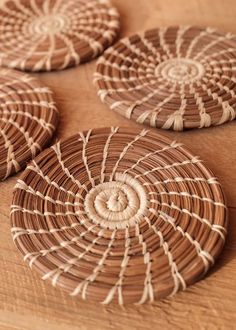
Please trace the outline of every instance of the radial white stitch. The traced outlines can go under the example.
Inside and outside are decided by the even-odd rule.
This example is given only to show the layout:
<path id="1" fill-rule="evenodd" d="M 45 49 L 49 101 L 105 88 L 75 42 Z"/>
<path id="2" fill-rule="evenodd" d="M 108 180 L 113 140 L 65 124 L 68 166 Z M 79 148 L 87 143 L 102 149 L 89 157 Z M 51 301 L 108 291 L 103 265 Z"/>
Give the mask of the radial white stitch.
<path id="1" fill-rule="evenodd" d="M 108 46 L 112 44 L 119 30 L 119 15 L 116 9 L 111 5 L 110 1 L 102 2 L 95 0 L 75 0 L 66 2 L 54 0 L 37 1 L 33 0 L 28 1 L 22 0 L 7 0 L 0 7 L 0 17 L 1 43 L 0 47 L 1 57 L 1 61 L 4 66 L 30 71 L 47 71 L 63 69 L 70 66 L 77 65 L 83 62 L 88 61 L 102 53 Z M 21 37 L 22 42 L 18 43 Z"/>
<path id="2" fill-rule="evenodd" d="M 47 88 L 42 86 L 38 80 L 22 73 L 8 69 L 1 69 L 0 90 L 0 97 L 1 101 L 0 110 L 0 144 L 5 146 L 5 150 L 1 150 L 0 165 L 0 180 L 4 180 L 9 176 L 18 171 L 25 166 L 26 162 L 35 157 L 42 149 L 51 138 L 56 128 L 57 122 L 58 112 L 52 98 L 52 92 Z"/>
<path id="3" fill-rule="evenodd" d="M 67 140 L 60 142 L 37 157 L 18 181 L 15 190 L 11 211 L 12 233 L 14 241 L 23 254 L 29 265 L 39 271 L 44 279 L 49 279 L 54 286 L 61 286 L 72 295 L 106 304 L 114 301 L 119 304 L 152 302 L 160 298 L 176 293 L 204 275 L 213 264 L 223 246 L 227 227 L 227 221 L 224 197 L 218 182 L 199 161 L 198 157 L 192 155 L 176 142 L 172 142 L 154 132 L 145 130 L 130 130 L 123 128 L 106 128 L 79 133 Z M 92 162 L 92 156 L 97 148 L 102 152 Z M 35 237 L 41 242 L 39 248 L 33 244 Z M 33 200 L 36 204 L 33 209 L 27 201 Z M 200 233 L 207 233 L 203 242 Z M 56 172 L 49 171 L 52 163 Z M 192 260 L 180 259 L 185 255 Z M 42 178 L 40 186 L 36 183 Z M 47 158 L 47 167 L 43 162 Z M 179 245 L 183 251 L 179 253 Z M 80 170 L 76 171 L 78 165 Z"/>

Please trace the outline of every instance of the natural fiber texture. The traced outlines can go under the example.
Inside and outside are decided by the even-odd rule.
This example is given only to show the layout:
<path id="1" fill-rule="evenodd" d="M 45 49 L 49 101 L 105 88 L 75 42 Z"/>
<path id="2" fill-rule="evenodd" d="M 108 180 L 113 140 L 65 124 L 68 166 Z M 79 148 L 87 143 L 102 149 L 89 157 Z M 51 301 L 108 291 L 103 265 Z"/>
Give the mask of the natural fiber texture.
<path id="1" fill-rule="evenodd" d="M 0 69 L 0 180 L 3 180 L 12 174 L 17 172 L 27 164 L 25 163 L 35 157 L 50 140 L 56 127 L 58 114 L 51 96 L 51 92 L 48 88 L 41 85 L 38 80 L 25 74 L 9 69 Z"/>
<path id="2" fill-rule="evenodd" d="M 117 44 L 106 51 L 103 57 L 98 60 L 95 82 L 99 90 L 98 94 L 103 102 L 107 103 L 111 108 L 129 119 L 133 119 L 139 123 L 144 123 L 154 127 L 177 130 L 193 128 L 199 128 L 223 124 L 234 119 L 236 114 L 236 80 L 235 76 L 236 60 L 236 37 L 230 34 L 222 34 L 210 28 L 186 27 L 172 27 L 156 29 L 121 40 Z"/>
<path id="3" fill-rule="evenodd" d="M 0 8 L 0 64 L 13 68 L 30 71 L 48 71 L 56 69 L 62 69 L 82 63 L 90 60 L 102 53 L 104 49 L 111 45 L 117 34 L 119 27 L 119 16 L 115 8 L 113 8 L 108 0 L 8 0 Z"/>
<path id="4" fill-rule="evenodd" d="M 203 165 L 198 158 L 193 156 L 179 144 L 153 132 L 145 130 L 140 131 L 121 128 L 105 128 L 80 133 L 60 143 L 43 152 L 31 163 L 18 181 L 15 188 L 11 213 L 12 234 L 16 245 L 23 255 L 25 260 L 54 285 L 59 285 L 73 296 L 79 296 L 107 304 L 113 301 L 120 304 L 152 302 L 157 299 L 174 294 L 201 278 L 213 264 L 224 244 L 227 225 L 225 201 L 219 183 Z"/>

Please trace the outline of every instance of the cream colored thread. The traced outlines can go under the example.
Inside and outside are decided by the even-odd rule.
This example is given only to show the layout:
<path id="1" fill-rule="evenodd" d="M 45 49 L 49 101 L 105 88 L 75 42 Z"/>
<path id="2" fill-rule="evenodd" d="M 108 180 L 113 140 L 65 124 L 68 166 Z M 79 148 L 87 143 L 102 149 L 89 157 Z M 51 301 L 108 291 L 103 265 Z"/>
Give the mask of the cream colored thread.
<path id="1" fill-rule="evenodd" d="M 41 94 L 50 93 L 50 94 L 52 93 L 49 89 L 48 87 L 34 87 L 36 88 L 28 89 L 21 89 L 13 90 L 6 92 L 1 91 L 0 93 L 0 97 L 4 97 L 8 95 L 8 96 L 16 94 L 20 95 L 25 94 L 32 94 L 36 93 Z M 19 83 L 19 80 L 18 81 Z"/>
<path id="2" fill-rule="evenodd" d="M 47 37 L 47 35 L 43 36 L 40 38 L 40 42 L 41 42 L 47 38 L 51 39 L 50 40 L 50 45 L 48 49 L 48 51 L 45 56 L 38 61 L 37 61 L 33 67 L 33 71 L 41 70 L 45 64 L 46 70 L 50 71 L 51 69 L 51 58 L 53 57 L 55 49 L 55 38 L 53 34 L 49 34 Z M 33 55 L 35 51 L 35 50 L 33 47 L 31 50 L 31 55 Z"/>
<path id="3" fill-rule="evenodd" d="M 145 176 L 156 171 L 164 170 L 180 166 L 184 166 L 190 164 L 196 164 L 201 162 L 202 161 L 198 158 L 200 157 L 193 157 L 192 159 L 188 159 L 182 162 L 177 162 L 170 165 L 160 166 L 152 169 L 148 171 L 144 172 L 141 174 L 136 175 L 134 178 L 136 179 L 140 177 Z"/>
<path id="4" fill-rule="evenodd" d="M 164 240 L 163 234 L 158 230 L 156 229 L 155 225 L 150 226 L 153 230 L 155 234 L 157 234 L 160 240 L 160 247 L 162 247 L 164 252 L 168 259 L 170 268 L 171 268 L 171 273 L 173 278 L 174 286 L 173 290 L 171 294 L 172 295 L 174 295 L 179 289 L 179 288 L 180 282 L 184 291 L 186 288 L 186 284 L 183 278 L 179 272 L 178 273 L 178 268 L 176 264 L 173 260 L 173 256 L 169 249 L 168 243 Z M 150 225 L 150 222 L 148 218 L 146 216 L 145 218 L 146 222 Z"/>
<path id="5" fill-rule="evenodd" d="M 50 249 L 46 250 L 41 250 L 37 252 L 35 252 L 27 253 L 24 257 L 24 261 L 28 261 L 26 260 L 30 258 L 29 265 L 32 269 L 33 263 L 40 257 L 44 257 L 52 253 L 67 247 L 67 246 L 72 245 L 76 243 L 88 233 L 91 231 L 91 227 L 86 230 L 86 231 L 82 232 L 79 236 L 74 236 L 72 240 L 60 242 L 60 245 L 52 246 Z M 85 251 L 77 256 L 71 259 L 66 263 L 62 265 L 60 265 L 60 270 L 63 269 L 67 272 L 72 268 L 75 263 L 85 256 L 85 254 L 91 250 L 100 238 L 101 237 L 97 237 L 97 238 L 93 240 L 93 242 L 85 247 Z M 47 278 L 42 278 L 45 279 Z"/>
<path id="6" fill-rule="evenodd" d="M 6 161 L 7 165 L 6 173 L 3 179 L 3 180 L 9 176 L 12 170 L 12 166 L 14 166 L 16 172 L 18 172 L 20 169 L 20 165 L 15 158 L 14 147 L 11 142 L 8 138 L 6 133 L 5 130 L 0 128 L 0 132 L 3 138 L 5 143 L 4 146 L 7 150 L 7 157 Z"/>
<path id="7" fill-rule="evenodd" d="M 78 33 L 79 32 L 73 32 L 73 35 L 77 37 L 79 39 L 84 41 L 88 43 L 93 52 L 93 57 L 95 57 L 100 53 L 103 51 L 103 45 L 99 42 L 95 40 L 87 35 L 83 34 L 82 32 Z M 79 61 L 78 62 L 79 64 Z"/>
<path id="8" fill-rule="evenodd" d="M 137 44 L 132 44 L 129 38 L 125 38 L 127 39 L 122 40 L 122 42 L 126 47 L 132 51 L 139 57 L 141 56 L 145 61 L 146 58 L 146 53 L 140 50 L 136 45 Z"/>
<path id="9" fill-rule="evenodd" d="M 184 40 L 183 37 L 185 33 L 189 30 L 190 26 L 182 26 L 180 27 L 179 28 L 177 33 L 176 42 L 176 54 L 177 58 L 181 58 L 182 57 L 181 48 L 182 45 Z"/>
<path id="10" fill-rule="evenodd" d="M 65 57 L 64 62 L 61 67 L 61 68 L 65 68 L 69 63 L 72 57 L 74 59 L 75 63 L 75 65 L 78 65 L 80 62 L 80 57 L 76 51 L 72 42 L 66 35 L 61 34 L 57 34 L 57 37 L 61 38 L 64 42 L 67 47 L 68 51 L 67 55 Z"/>
<path id="11" fill-rule="evenodd" d="M 150 130 L 143 129 L 135 138 L 128 143 L 126 145 L 122 151 L 121 152 L 119 158 L 116 163 L 114 167 L 113 168 L 112 173 L 110 177 L 110 181 L 112 181 L 115 174 L 115 172 L 116 172 L 120 162 L 126 154 L 130 147 L 139 140 L 145 136 L 149 131 Z"/>
<path id="12" fill-rule="evenodd" d="M 92 130 L 89 130 L 87 133 L 86 138 L 81 131 L 79 134 L 83 142 L 82 157 L 84 163 L 88 176 L 89 180 L 91 183 L 92 187 L 95 187 L 95 182 L 90 171 L 87 160 L 86 152 L 86 148 L 89 141 Z"/>
<path id="13" fill-rule="evenodd" d="M 197 218 L 195 219 L 199 221 L 203 224 L 205 224 L 213 231 L 214 231 L 219 234 L 223 241 L 225 241 L 225 234 L 223 234 L 222 231 L 225 233 L 226 231 L 224 227 L 219 225 L 212 224 L 210 220 L 205 218 L 202 218 L 197 214 L 186 209 L 182 208 L 179 207 L 172 202 L 172 204 L 164 203 L 160 203 L 164 206 L 168 207 L 171 209 L 173 208 L 177 210 L 182 213 L 184 213 L 188 215 L 192 218 Z"/>
<path id="14" fill-rule="evenodd" d="M 33 160 L 32 162 L 34 166 L 30 165 L 26 168 L 33 171 L 37 174 L 41 176 L 48 184 L 53 186 L 57 188 L 57 189 L 62 191 L 68 194 L 73 196 L 75 198 L 77 195 L 72 192 L 72 191 L 64 189 L 63 187 L 59 186 L 56 182 L 51 180 L 47 175 L 45 175 L 39 167 L 37 163 Z M 82 185 L 84 186 L 82 186 L 85 191 L 87 191 L 86 186 Z"/>
<path id="15" fill-rule="evenodd" d="M 101 167 L 101 183 L 103 183 L 105 178 L 105 176 L 106 162 L 108 156 L 108 152 L 111 140 L 113 136 L 117 133 L 119 128 L 117 127 L 113 128 L 112 126 L 111 131 L 111 132 L 106 141 L 106 143 L 104 147 L 103 154 L 103 159 Z"/>
<path id="16" fill-rule="evenodd" d="M 25 19 L 29 18 L 26 16 L 30 16 L 34 13 L 26 7 L 22 5 L 20 1 L 18 0 L 13 0 L 14 2 L 14 3 L 19 10 L 20 11 L 15 11 L 11 9 L 11 14 L 15 13 L 15 17 L 17 18 L 21 17 Z M 5 2 L 3 8 L 0 9 L 7 11 L 5 12 L 8 13 L 9 13 L 9 7 L 5 7 Z"/>
<path id="17" fill-rule="evenodd" d="M 235 48 L 230 47 L 221 51 L 218 51 L 214 53 L 208 55 L 204 57 L 201 61 L 203 63 L 207 63 L 208 60 L 213 58 L 216 57 L 221 57 L 219 56 L 224 55 L 232 52 L 233 53 L 235 54 L 236 51 Z"/>
<path id="18" fill-rule="evenodd" d="M 114 230 L 112 233 L 110 241 L 107 248 L 104 253 L 102 258 L 99 261 L 97 266 L 93 269 L 93 273 L 90 275 L 79 284 L 71 293 L 72 296 L 77 296 L 80 292 L 82 296 L 82 299 L 86 299 L 86 292 L 89 285 L 91 283 L 95 281 L 98 275 L 103 267 L 105 261 L 109 254 L 115 239 L 116 233 L 118 231 Z"/>
<path id="19" fill-rule="evenodd" d="M 208 179 L 202 178 L 197 178 L 199 177 L 193 178 L 187 178 L 179 177 L 175 177 L 175 178 L 163 180 L 164 181 L 157 181 L 153 183 L 146 182 L 145 181 L 144 186 L 155 185 L 160 185 L 175 182 L 193 182 L 195 183 L 196 181 L 200 182 L 204 182 L 208 184 L 215 184 L 220 185 L 216 178 L 214 177 Z"/>
<path id="20" fill-rule="evenodd" d="M 136 91 L 141 89 L 146 86 L 150 87 L 150 86 L 154 85 L 159 81 L 161 81 L 161 79 L 157 77 L 157 79 L 154 83 L 154 81 L 151 81 L 142 85 L 137 85 L 134 87 L 125 88 L 111 89 L 113 88 L 105 89 L 99 89 L 97 93 L 99 97 L 100 97 L 102 102 L 105 102 L 107 96 L 111 95 L 111 94 L 119 92 L 120 93 L 124 92 L 124 93 L 128 91 L 129 92 Z M 130 104 L 130 101 L 119 101 L 112 103 L 110 106 L 111 109 L 113 109 L 117 107 L 118 106 L 114 104 L 120 104 L 118 105 L 125 104 Z M 134 78 L 132 79 L 130 78 L 130 79 L 126 81 L 128 82 L 134 82 L 139 81 Z M 160 89 L 164 89 L 164 86 L 161 86 Z M 126 82 L 125 80 L 122 79 L 121 82 Z M 118 81 L 113 79 L 110 81 Z M 95 78 L 95 82 L 96 84 L 96 80 Z M 103 80 L 102 77 L 101 80 Z"/>
<path id="21" fill-rule="evenodd" d="M 135 108 L 136 107 L 145 103 L 146 102 L 147 102 L 160 92 L 161 89 L 165 89 L 167 87 L 168 83 L 162 85 L 158 91 L 151 92 L 143 97 L 143 98 L 136 101 L 129 105 L 130 106 L 126 109 L 126 113 L 125 116 L 129 119 L 130 119 Z M 153 112 L 153 109 L 152 110 Z"/>
<path id="22" fill-rule="evenodd" d="M 182 144 L 176 142 L 176 141 L 172 141 L 170 145 L 167 145 L 153 152 L 148 153 L 142 157 L 137 160 L 135 164 L 131 165 L 133 166 L 129 168 L 122 173 L 126 174 L 131 171 L 135 169 L 139 164 L 145 160 L 146 160 L 150 157 L 161 153 L 167 151 L 167 150 L 176 149 L 182 146 Z"/>
<path id="23" fill-rule="evenodd" d="M 70 178 L 79 188 L 84 187 L 84 185 L 82 186 L 80 182 L 71 174 L 69 170 L 65 165 L 64 161 L 62 159 L 61 146 L 59 141 L 58 143 L 51 147 L 52 151 L 53 149 L 57 157 L 57 159 L 63 171 L 69 179 Z"/>
<path id="24" fill-rule="evenodd" d="M 116 92 L 120 92 L 133 91 L 138 90 L 144 87 L 149 86 L 155 85 L 158 81 L 162 81 L 161 80 L 158 76 L 156 81 L 152 80 L 154 81 L 145 82 L 141 84 L 137 85 L 133 87 L 124 88 L 110 89 L 101 89 L 98 91 L 98 95 L 101 96 L 104 92 L 108 91 L 110 93 Z M 109 81 L 114 82 L 122 82 L 126 83 L 133 82 L 140 83 L 140 79 L 138 79 L 134 77 L 127 78 L 123 78 L 111 77 L 99 74 L 100 73 L 95 73 L 94 76 L 95 77 L 94 80 L 95 84 L 98 80 L 106 81 L 105 82 Z"/>
<path id="25" fill-rule="evenodd" d="M 12 46 L 12 49 L 6 50 L 2 53 L 0 55 L 0 64 L 2 64 L 3 59 L 6 58 L 13 53 L 15 53 L 21 51 L 22 48 L 27 49 L 29 46 L 29 41 L 27 42 L 23 42 L 25 41 L 21 40 L 21 44 L 20 42 L 16 47 L 16 45 L 12 43 L 14 42 L 9 42 L 7 43 L 5 40 L 5 44 L 9 44 L 8 45 L 10 49 Z M 12 67 L 13 64 L 11 64 L 15 62 L 11 61 L 9 64 L 9 67 Z M 35 43 L 36 41 L 39 38 L 34 38 Z M 35 79 L 33 78 L 32 78 L 30 79 Z"/>
<path id="26" fill-rule="evenodd" d="M 114 47 L 110 47 L 110 48 L 106 50 L 106 54 L 109 54 L 114 55 L 120 59 L 122 59 L 124 61 L 128 61 L 132 64 L 137 63 L 135 64 L 139 64 L 139 63 L 138 59 L 134 58 L 133 59 L 130 57 L 118 52 Z M 126 39 L 124 39 L 123 38 L 122 42 L 125 46 Z M 108 63 L 112 65 L 112 63 L 107 60 L 105 60 L 109 62 Z M 147 66 L 147 64 L 146 63 L 142 63 L 145 65 L 143 66 Z M 120 67 L 118 64 L 118 68 L 120 69 Z M 126 67 L 129 69 L 131 68 Z M 136 73 L 136 70 L 135 71 Z"/>
<path id="27" fill-rule="evenodd" d="M 26 66 L 26 62 L 31 58 L 36 50 L 37 50 L 39 41 L 39 36 L 36 36 L 36 38 L 34 42 L 34 46 L 30 47 L 27 53 L 24 57 L 25 58 L 18 58 L 10 62 L 10 67 L 14 68 L 20 64 L 21 70 L 25 70 Z M 40 42 L 42 42 L 47 39 L 45 38 L 48 36 L 44 35 L 46 36 L 41 37 Z"/>
<path id="28" fill-rule="evenodd" d="M 44 101 L 38 101 L 40 102 L 34 101 L 18 101 L 14 100 L 16 101 L 6 101 L 5 100 L 4 105 L 17 105 L 15 104 L 22 105 L 26 105 L 35 106 L 44 107 L 49 109 L 53 109 L 55 110 L 56 108 L 54 102 L 48 103 L 50 102 Z"/>
<path id="29" fill-rule="evenodd" d="M 160 62 L 161 60 L 160 55 L 161 54 L 157 53 L 156 47 L 154 47 L 154 45 L 146 38 L 145 33 L 141 33 L 141 39 L 143 43 L 148 49 L 151 53 L 156 55 L 157 56 L 157 60 Z"/>
<path id="30" fill-rule="evenodd" d="M 174 97 L 173 94 L 170 94 L 167 98 L 160 102 L 159 102 L 157 106 L 150 110 L 144 112 L 135 120 L 139 123 L 143 124 L 148 117 L 150 121 L 150 126 L 155 127 L 156 127 L 156 120 L 158 116 L 161 113 L 162 109 L 163 111 L 162 106 L 168 103 Z"/>
<path id="31" fill-rule="evenodd" d="M 113 299 L 116 292 L 118 292 L 118 301 L 119 305 L 123 305 L 124 301 L 123 300 L 122 288 L 124 277 L 130 258 L 129 253 L 131 240 L 129 236 L 129 228 L 126 228 L 125 231 L 125 249 L 124 256 L 121 263 L 120 271 L 118 276 L 118 280 L 116 282 L 109 291 L 106 297 L 102 303 L 105 304 L 109 304 Z"/>
<path id="32" fill-rule="evenodd" d="M 62 4 L 64 0 L 56 0 L 53 6 L 52 11 L 53 13 L 57 13 L 61 4 Z"/>
<path id="33" fill-rule="evenodd" d="M 137 305 L 142 304 L 148 300 L 149 297 L 149 301 L 152 302 L 154 301 L 154 292 L 153 288 L 152 283 L 151 284 L 152 278 L 151 271 L 152 261 L 150 261 L 150 254 L 151 253 L 147 252 L 144 257 L 144 263 L 147 264 L 146 273 L 144 284 L 144 288 L 143 295 Z"/>
<path id="34" fill-rule="evenodd" d="M 173 58 L 173 54 L 170 51 L 169 45 L 166 42 L 165 38 L 165 34 L 167 30 L 167 28 L 159 28 L 158 34 L 159 34 L 160 45 L 166 53 L 168 56 L 168 58 Z"/>
<path id="35" fill-rule="evenodd" d="M 49 234 L 53 233 L 62 232 L 66 230 L 69 230 L 79 226 L 81 226 L 81 224 L 85 223 L 85 221 L 82 223 L 81 221 L 80 223 L 76 222 L 68 226 L 63 226 L 59 228 L 53 228 L 49 230 L 43 229 L 42 228 L 37 230 L 31 229 L 27 229 L 19 227 L 12 227 L 11 232 L 16 234 L 13 235 L 13 240 L 16 240 L 19 236 L 26 235 L 34 235 Z M 97 225 L 92 225 L 87 229 L 90 231 L 92 231 L 96 226 Z"/>
<path id="36" fill-rule="evenodd" d="M 181 104 L 179 109 L 169 116 L 162 128 L 167 129 L 169 129 L 173 124 L 173 129 L 178 131 L 182 131 L 183 129 L 184 124 L 183 117 L 185 113 L 186 105 L 187 107 L 187 102 L 186 97 L 184 91 L 184 85 L 182 84 L 180 88 Z"/>
<path id="37" fill-rule="evenodd" d="M 182 235 L 182 236 L 187 238 L 191 244 L 195 246 L 196 251 L 199 256 L 203 261 L 205 268 L 205 272 L 207 272 L 210 266 L 210 264 L 213 265 L 214 263 L 214 258 L 206 251 L 202 249 L 198 241 L 192 239 L 192 237 L 187 233 L 189 232 L 184 232 L 182 228 L 181 227 L 177 225 L 176 227 L 175 223 L 175 219 L 173 218 L 161 211 L 156 212 L 156 210 L 152 209 L 150 209 L 150 211 L 158 216 L 158 213 L 162 219 L 173 227 L 175 231 L 179 231 Z"/>
<path id="38" fill-rule="evenodd" d="M 60 204 L 58 205 L 67 206 L 74 206 L 81 205 L 81 203 L 75 202 L 63 202 L 59 200 L 55 200 L 49 196 L 47 195 L 45 196 L 39 191 L 34 190 L 31 186 L 29 186 L 23 181 L 19 179 L 17 182 L 16 186 L 15 184 L 15 189 L 20 189 L 26 191 L 26 192 L 39 197 L 45 201 L 48 201 L 54 204 L 55 205 Z M 81 198 L 83 198 L 82 195 Z"/>
<path id="39" fill-rule="evenodd" d="M 193 86 L 191 85 L 190 89 L 193 93 L 196 101 L 197 106 L 198 106 L 200 117 L 200 124 L 199 128 L 205 127 L 209 127 L 211 124 L 211 117 L 207 112 L 205 107 L 205 103 L 204 103 L 202 98 Z M 201 85 L 202 87 L 202 83 L 201 81 Z"/>
<path id="40" fill-rule="evenodd" d="M 86 214 L 84 211 L 80 211 L 80 210 L 74 212 L 70 211 L 62 212 L 54 212 L 56 213 L 50 212 L 42 212 L 36 209 L 30 210 L 17 205 L 12 205 L 10 214 L 17 212 L 27 213 L 33 215 L 38 215 L 42 217 L 55 217 L 53 218 L 60 216 L 67 216 L 71 215 L 75 216 L 79 215 Z"/>
<path id="41" fill-rule="evenodd" d="M 5 109 L 1 111 L 3 115 L 4 114 L 6 114 L 13 115 L 11 114 L 24 116 L 29 118 L 35 121 L 41 126 L 45 129 L 48 130 L 48 131 L 51 136 L 55 129 L 55 126 L 50 123 L 47 123 L 44 119 L 40 118 L 40 119 L 37 117 L 28 112 L 26 112 L 18 110 L 16 110 L 18 111 Z M 3 107 L 4 105 L 5 104 L 1 104 L 0 107 Z"/>
<path id="42" fill-rule="evenodd" d="M 187 197 L 189 198 L 196 199 L 200 200 L 204 202 L 208 202 L 215 206 L 219 206 L 225 208 L 227 207 L 222 203 L 220 202 L 217 202 L 209 198 L 203 197 L 197 195 L 191 194 L 186 191 L 176 192 L 178 191 L 166 191 L 168 192 L 163 191 L 158 193 L 160 195 L 175 195 L 181 197 Z"/>
<path id="43" fill-rule="evenodd" d="M 45 0 L 42 6 L 42 9 L 45 15 L 46 13 L 46 15 L 49 14 L 50 10 L 49 4 L 50 6 L 50 1 L 46 0 L 46 2 Z"/>
<path id="44" fill-rule="evenodd" d="M 29 136 L 28 130 L 27 132 L 24 127 L 19 125 L 18 123 L 14 121 L 10 118 L 6 119 L 7 118 L 1 118 L 1 121 L 5 122 L 6 124 L 9 123 L 18 129 L 23 135 L 30 150 L 33 158 L 34 157 L 35 157 L 38 151 L 41 151 L 41 146 L 34 140 L 32 136 Z"/>
<path id="45" fill-rule="evenodd" d="M 194 48 L 201 39 L 202 38 L 208 35 L 208 33 L 211 33 L 208 28 L 208 30 L 204 30 L 199 33 L 196 37 L 192 39 L 191 43 L 190 43 L 187 51 L 185 56 L 186 58 L 190 58 L 192 54 Z M 214 30 L 211 31 L 214 32 Z"/>
<path id="46" fill-rule="evenodd" d="M 228 34 L 225 36 L 220 36 L 215 39 L 211 42 L 206 45 L 198 54 L 194 56 L 194 60 L 196 60 L 200 58 L 204 55 L 204 53 L 212 47 L 219 43 L 223 42 L 221 41 L 230 40 L 232 37 L 232 35 Z"/>
<path id="47" fill-rule="evenodd" d="M 43 11 L 41 11 L 39 7 L 37 5 L 35 1 L 36 0 L 30 0 L 31 8 L 34 10 L 35 14 L 39 15 L 40 16 L 44 14 Z M 47 1 L 49 0 L 45 0 Z"/>
<path id="48" fill-rule="evenodd" d="M 128 70 L 133 72 L 136 73 L 136 70 L 134 68 L 130 67 L 127 66 L 123 64 L 124 65 L 120 66 L 116 63 L 112 63 L 107 60 L 103 55 L 103 57 L 101 56 L 97 61 L 97 65 L 102 64 L 106 65 L 106 66 L 120 70 L 124 70 L 126 71 Z M 144 74 L 146 71 L 145 71 L 141 69 L 141 70 Z M 106 52 L 107 53 L 108 49 Z"/>
<path id="49" fill-rule="evenodd" d="M 202 88 L 206 91 L 208 95 L 213 97 L 213 99 L 217 100 L 218 104 L 221 106 L 223 111 L 222 116 L 218 123 L 219 124 L 221 124 L 225 122 L 225 121 L 232 120 L 235 118 L 236 114 L 236 110 L 231 106 L 227 100 L 225 101 L 223 101 L 222 97 L 221 97 L 217 94 L 212 92 L 210 88 L 208 88 L 206 84 L 201 84 Z M 236 96 L 236 95 L 233 89 L 230 89 L 226 87 L 228 86 L 224 86 L 219 82 L 214 82 L 214 85 L 219 87 L 220 91 L 223 91 L 227 93 L 230 93 L 233 98 L 235 98 Z"/>
<path id="50" fill-rule="evenodd" d="M 9 86 L 11 87 L 16 84 L 19 84 L 20 80 L 21 81 L 25 83 L 28 83 L 33 81 L 36 79 L 27 75 L 24 75 L 20 77 L 19 78 L 10 80 L 4 83 L 0 83 L 0 89 L 3 90 L 5 89 L 3 88 Z M 3 72 L 3 69 L 1 69 L 0 72 L 1 74 L 6 76 L 10 75 L 10 71 L 8 70 L 7 70 Z"/>
<path id="51" fill-rule="evenodd" d="M 77 261 L 78 261 L 84 257 L 87 253 L 91 251 L 91 250 L 101 237 L 101 234 L 93 240 L 91 244 L 85 246 L 85 250 L 77 256 L 70 259 L 65 263 L 62 264 L 57 268 L 45 274 L 42 279 L 44 280 L 49 278 L 53 275 L 52 280 L 54 286 L 55 286 L 57 281 L 58 281 L 60 275 L 65 272 L 69 272 L 72 267 L 76 265 Z M 60 249 L 64 248 L 69 245 L 79 241 L 82 238 L 90 231 L 89 229 L 85 231 L 79 236 L 74 237 L 73 239 L 74 240 L 61 242 L 62 245 L 57 246 L 53 247 L 54 251 Z M 48 254 L 53 252 L 53 250 L 47 250 L 43 251 L 39 251 L 40 255 L 37 256 L 44 256 Z"/>
<path id="52" fill-rule="evenodd" d="M 150 302 L 153 302 L 154 300 L 154 292 L 152 284 L 152 277 L 151 270 L 152 262 L 150 258 L 150 254 L 148 250 L 147 249 L 147 245 L 142 234 L 141 234 L 139 225 L 137 223 L 136 228 L 136 236 L 140 237 L 139 238 L 139 244 L 143 245 L 142 246 L 142 251 L 144 262 L 144 263 L 146 266 L 145 277 L 144 282 L 144 286 L 143 293 L 140 299 L 137 303 L 138 304 L 142 304 L 148 300 L 148 298 Z"/>

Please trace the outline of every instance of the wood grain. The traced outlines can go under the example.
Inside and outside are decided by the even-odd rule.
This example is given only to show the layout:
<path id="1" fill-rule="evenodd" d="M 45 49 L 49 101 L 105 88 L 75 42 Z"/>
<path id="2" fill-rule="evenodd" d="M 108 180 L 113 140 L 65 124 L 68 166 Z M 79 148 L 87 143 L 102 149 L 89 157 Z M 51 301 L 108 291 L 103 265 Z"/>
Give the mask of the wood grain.
<path id="1" fill-rule="evenodd" d="M 236 226 L 234 222 L 236 215 L 236 173 L 235 169 L 236 159 L 236 121 L 219 127 L 181 133 L 171 132 L 161 132 L 170 137 L 174 138 L 191 148 L 192 152 L 200 156 L 213 171 L 222 183 L 228 200 L 229 210 L 229 233 L 226 246 L 216 265 L 206 279 L 169 299 L 150 305 L 123 308 L 112 305 L 107 307 L 82 301 L 71 297 L 41 280 L 37 273 L 31 271 L 14 246 L 10 233 L 9 212 L 11 201 L 12 190 L 19 175 L 11 178 L 0 184 L 0 325 L 0 329 L 4 330 L 75 329 L 85 330 L 102 329 L 158 329 L 162 327 L 166 329 L 234 329 L 236 320 Z M 236 33 L 235 17 L 236 13 L 236 4 L 235 0 L 194 0 L 113 0 L 120 12 L 122 25 L 121 36 L 130 35 L 137 31 L 162 25 L 177 24 L 193 24 L 208 25 Z M 54 91 L 60 114 L 60 123 L 57 134 L 57 138 L 64 138 L 80 130 L 105 126 L 124 126 L 137 127 L 138 124 L 131 122 L 108 109 L 105 105 L 101 104 L 92 82 L 92 77 L 95 67 L 95 61 L 76 68 L 56 73 L 39 74 L 40 79 Z"/>

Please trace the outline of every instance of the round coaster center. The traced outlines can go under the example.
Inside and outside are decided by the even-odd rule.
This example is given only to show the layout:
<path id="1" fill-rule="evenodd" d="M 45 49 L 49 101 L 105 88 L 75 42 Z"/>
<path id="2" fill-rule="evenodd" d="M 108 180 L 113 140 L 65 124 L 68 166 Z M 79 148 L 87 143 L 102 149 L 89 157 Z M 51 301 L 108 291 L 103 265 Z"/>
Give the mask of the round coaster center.
<path id="1" fill-rule="evenodd" d="M 66 19 L 64 16 L 60 15 L 56 14 L 58 15 L 48 15 L 39 17 L 31 23 L 31 24 L 30 28 L 33 33 L 44 34 L 54 34 L 61 31 L 65 26 L 66 24 Z"/>
<path id="2" fill-rule="evenodd" d="M 112 192 L 110 197 L 106 203 L 107 203 L 107 208 L 111 210 L 113 212 L 118 212 L 122 211 L 127 207 L 128 203 L 127 197 L 125 193 L 122 191 L 117 191 L 115 188 L 113 192 Z"/>
<path id="3" fill-rule="evenodd" d="M 101 183 L 89 191 L 84 200 L 84 208 L 89 218 L 94 222 L 106 228 L 114 229 L 115 228 L 124 228 L 138 222 L 140 218 L 146 214 L 147 210 L 147 194 L 141 183 L 127 174 L 121 174 L 117 173 L 115 176 L 113 181 Z"/>
<path id="4" fill-rule="evenodd" d="M 157 76 L 161 76 L 160 75 L 164 78 L 173 82 L 186 83 L 192 82 L 199 79 L 203 76 L 205 71 L 203 66 L 201 63 L 191 59 L 181 58 L 173 58 L 175 59 L 170 59 L 160 63 L 156 68 L 155 73 Z"/>

